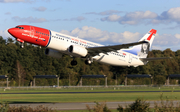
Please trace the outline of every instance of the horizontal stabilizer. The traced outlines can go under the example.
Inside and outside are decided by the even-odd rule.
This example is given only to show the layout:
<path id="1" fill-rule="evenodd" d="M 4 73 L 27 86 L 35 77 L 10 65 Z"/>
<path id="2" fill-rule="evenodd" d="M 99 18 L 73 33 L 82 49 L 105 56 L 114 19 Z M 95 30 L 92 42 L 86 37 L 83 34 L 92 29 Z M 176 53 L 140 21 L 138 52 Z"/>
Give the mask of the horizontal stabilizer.
<path id="1" fill-rule="evenodd" d="M 156 57 L 158 58 L 154 57 L 156 58 L 139 58 L 140 60 L 145 61 L 152 61 L 164 59 L 171 59 L 173 57 Z"/>

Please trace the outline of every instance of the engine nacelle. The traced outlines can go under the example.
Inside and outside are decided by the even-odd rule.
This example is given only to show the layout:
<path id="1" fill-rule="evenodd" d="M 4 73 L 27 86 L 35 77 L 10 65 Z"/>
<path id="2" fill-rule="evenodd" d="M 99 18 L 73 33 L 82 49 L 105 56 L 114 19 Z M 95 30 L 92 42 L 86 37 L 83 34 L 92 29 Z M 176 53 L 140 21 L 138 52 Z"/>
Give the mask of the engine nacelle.
<path id="1" fill-rule="evenodd" d="M 75 45 L 71 45 L 69 48 L 69 52 L 70 52 L 78 56 L 85 57 L 87 54 L 88 53 L 87 49 L 81 46 Z"/>
<path id="2" fill-rule="evenodd" d="M 48 46 L 48 48 L 62 52 L 67 52 L 68 50 L 69 45 L 65 42 L 61 42 L 57 41 L 54 40 L 53 42 L 52 40 Z"/>
<path id="3" fill-rule="evenodd" d="M 48 57 L 49 56 L 60 59 L 62 56 L 63 55 L 59 52 L 55 50 L 50 49 L 46 48 L 48 49 L 45 49 L 45 53 Z"/>

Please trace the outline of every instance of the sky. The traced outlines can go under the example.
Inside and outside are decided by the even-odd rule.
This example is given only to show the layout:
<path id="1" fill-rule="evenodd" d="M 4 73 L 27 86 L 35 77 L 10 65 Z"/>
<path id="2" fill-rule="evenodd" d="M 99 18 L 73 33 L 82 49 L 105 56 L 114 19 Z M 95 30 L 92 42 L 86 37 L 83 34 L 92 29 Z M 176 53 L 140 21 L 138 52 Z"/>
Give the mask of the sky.
<path id="1" fill-rule="evenodd" d="M 115 45 L 134 42 L 139 41 L 146 33 L 152 29 L 156 29 L 157 33 L 152 46 L 152 50 L 164 50 L 169 48 L 173 51 L 176 51 L 180 49 L 180 0 L 153 0 L 149 1 L 141 0 L 0 0 L 0 35 L 5 39 L 9 38 L 7 37 L 14 38 L 8 34 L 7 30 L 18 25 L 31 25 L 44 28 L 73 36 L 98 43 L 105 45 Z"/>

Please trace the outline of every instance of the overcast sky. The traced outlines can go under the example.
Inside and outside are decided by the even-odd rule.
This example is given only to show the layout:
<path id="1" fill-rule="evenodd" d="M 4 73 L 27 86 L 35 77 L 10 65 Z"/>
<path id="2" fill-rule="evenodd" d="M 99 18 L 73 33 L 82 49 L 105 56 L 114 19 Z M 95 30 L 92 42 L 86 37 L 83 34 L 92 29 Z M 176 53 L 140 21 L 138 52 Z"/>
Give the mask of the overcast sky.
<path id="1" fill-rule="evenodd" d="M 153 0 L 149 1 L 141 0 L 0 0 L 0 34 L 3 38 L 12 37 L 7 33 L 7 29 L 19 25 L 30 25 L 42 27 L 51 30 L 63 33 L 85 39 L 91 41 L 106 45 L 115 45 L 125 43 L 134 42 L 138 41 L 141 37 L 151 29 L 156 29 L 157 33 L 153 44 L 152 49 L 164 50 L 168 48 L 174 51 L 180 49 L 180 0 Z"/>

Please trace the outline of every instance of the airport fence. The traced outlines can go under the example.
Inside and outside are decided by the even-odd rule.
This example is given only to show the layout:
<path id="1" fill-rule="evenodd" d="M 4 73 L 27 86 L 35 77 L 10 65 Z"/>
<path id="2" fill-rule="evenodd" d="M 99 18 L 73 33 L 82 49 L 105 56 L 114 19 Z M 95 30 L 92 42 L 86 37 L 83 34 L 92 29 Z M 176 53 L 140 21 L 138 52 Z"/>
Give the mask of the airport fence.
<path id="1" fill-rule="evenodd" d="M 60 86 L 58 87 L 54 85 L 55 86 L 30 86 L 14 87 L 0 87 L 0 90 L 6 91 L 7 90 L 117 90 L 115 91 L 122 90 L 132 90 L 136 91 L 137 90 L 141 90 L 141 91 L 150 89 L 153 90 L 160 90 L 158 91 L 165 90 L 180 90 L 180 85 L 128 85 L 126 86 L 122 85 L 118 85 L 102 86 Z"/>

